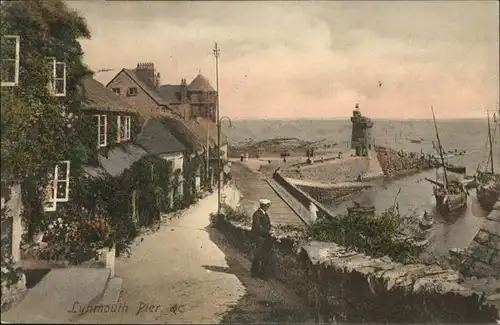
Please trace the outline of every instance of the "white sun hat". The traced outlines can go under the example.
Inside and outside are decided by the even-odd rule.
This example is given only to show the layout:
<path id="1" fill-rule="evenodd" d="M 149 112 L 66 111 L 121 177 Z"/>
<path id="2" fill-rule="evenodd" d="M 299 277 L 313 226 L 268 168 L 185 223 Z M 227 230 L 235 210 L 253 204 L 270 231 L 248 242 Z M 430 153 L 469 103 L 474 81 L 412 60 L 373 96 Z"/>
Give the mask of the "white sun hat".
<path id="1" fill-rule="evenodd" d="M 271 203 L 271 201 L 267 199 L 260 199 L 259 201 L 260 205 L 267 205 Z"/>

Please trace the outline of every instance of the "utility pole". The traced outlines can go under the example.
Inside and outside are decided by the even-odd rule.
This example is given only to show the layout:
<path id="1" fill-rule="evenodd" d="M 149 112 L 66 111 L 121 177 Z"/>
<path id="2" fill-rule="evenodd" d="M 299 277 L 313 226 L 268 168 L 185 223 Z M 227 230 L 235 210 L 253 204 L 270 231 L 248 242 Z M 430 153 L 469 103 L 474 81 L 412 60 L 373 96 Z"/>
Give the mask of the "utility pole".
<path id="1" fill-rule="evenodd" d="M 488 125 L 488 132 L 489 150 L 489 155 L 491 166 L 491 173 L 494 174 L 494 169 L 493 150 L 493 144 L 491 130 L 490 122 L 489 111 L 487 113 L 488 122 L 487 127 Z"/>
<path id="2" fill-rule="evenodd" d="M 209 153 L 210 143 L 209 139 L 210 133 L 209 135 L 210 126 L 207 122 L 207 136 L 206 161 L 206 181 L 210 180 L 210 188 L 212 184 L 211 179 L 209 179 L 209 165 L 210 167 L 209 160 L 210 158 Z"/>
<path id="3" fill-rule="evenodd" d="M 220 117 L 219 106 L 219 87 L 218 64 L 218 60 L 220 52 L 219 48 L 217 43 L 215 43 L 213 53 L 215 57 L 216 82 L 216 106 L 217 140 L 217 187 L 218 196 L 217 207 L 217 215 L 221 214 L 220 213 L 221 207 L 221 186 L 220 173 L 221 175 L 220 166 L 220 140 L 221 122 L 219 118 Z"/>

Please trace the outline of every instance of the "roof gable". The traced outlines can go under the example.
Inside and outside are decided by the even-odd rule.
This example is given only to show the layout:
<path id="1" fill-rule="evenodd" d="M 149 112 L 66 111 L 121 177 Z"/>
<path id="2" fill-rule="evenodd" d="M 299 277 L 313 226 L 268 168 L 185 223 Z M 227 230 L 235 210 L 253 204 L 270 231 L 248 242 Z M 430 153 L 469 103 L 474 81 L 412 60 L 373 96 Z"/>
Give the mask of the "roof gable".
<path id="1" fill-rule="evenodd" d="M 139 79 L 134 70 L 124 68 L 105 86 L 107 87 L 122 73 L 126 74 L 129 78 L 143 90 L 157 105 L 164 106 L 168 106 L 169 102 L 164 99 L 160 95 L 157 90 L 151 87 Z"/>

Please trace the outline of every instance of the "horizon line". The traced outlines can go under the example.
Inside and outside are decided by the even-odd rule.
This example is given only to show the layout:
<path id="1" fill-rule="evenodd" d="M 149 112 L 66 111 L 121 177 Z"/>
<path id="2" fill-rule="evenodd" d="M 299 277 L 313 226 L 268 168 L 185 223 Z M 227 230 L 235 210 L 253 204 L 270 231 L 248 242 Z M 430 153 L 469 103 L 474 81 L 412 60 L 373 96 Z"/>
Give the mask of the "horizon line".
<path id="1" fill-rule="evenodd" d="M 280 116 L 272 117 L 235 117 L 227 116 L 234 120 L 310 120 L 314 121 L 319 120 L 339 120 L 350 119 L 352 116 L 338 117 L 278 117 Z M 406 120 L 434 120 L 428 117 L 424 118 L 420 117 L 408 117 L 404 118 L 388 117 L 374 117 L 364 116 L 370 118 L 373 120 L 399 120 L 397 121 Z M 485 119 L 482 117 L 450 117 L 446 118 L 436 118 L 436 120 L 480 120 Z"/>

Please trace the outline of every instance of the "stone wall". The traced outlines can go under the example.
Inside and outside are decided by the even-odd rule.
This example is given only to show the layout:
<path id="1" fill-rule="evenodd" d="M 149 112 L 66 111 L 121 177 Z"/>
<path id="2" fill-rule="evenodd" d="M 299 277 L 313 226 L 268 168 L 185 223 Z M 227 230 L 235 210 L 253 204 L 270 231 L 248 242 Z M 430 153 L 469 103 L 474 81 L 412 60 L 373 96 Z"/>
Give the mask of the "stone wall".
<path id="1" fill-rule="evenodd" d="M 462 269 L 465 276 L 485 277 L 492 277 L 500 280 L 500 198 L 493 207 L 493 209 L 486 218 L 482 226 L 467 249 L 464 264 L 463 262 Z"/>
<path id="2" fill-rule="evenodd" d="M 398 176 L 398 175 L 420 171 L 437 167 L 440 165 L 439 161 L 433 157 L 424 156 L 420 153 L 397 151 L 393 149 L 378 146 L 376 150 L 379 163 L 385 176 Z"/>
<path id="3" fill-rule="evenodd" d="M 344 322 L 418 322 L 425 323 L 448 322 L 485 322 L 494 323 L 498 317 L 498 310 L 486 301 L 478 294 L 459 285 L 460 276 L 456 271 L 442 269 L 436 266 L 414 265 L 403 265 L 384 259 L 376 259 L 351 251 L 333 243 L 312 242 L 302 245 L 296 239 L 282 235 L 273 234 L 272 239 L 274 244 L 272 272 L 273 276 L 294 290 L 316 308 L 321 318 L 329 323 Z M 235 246 L 249 257 L 252 251 L 251 239 L 248 226 L 219 218 L 216 226 L 227 238 L 229 243 Z"/>

